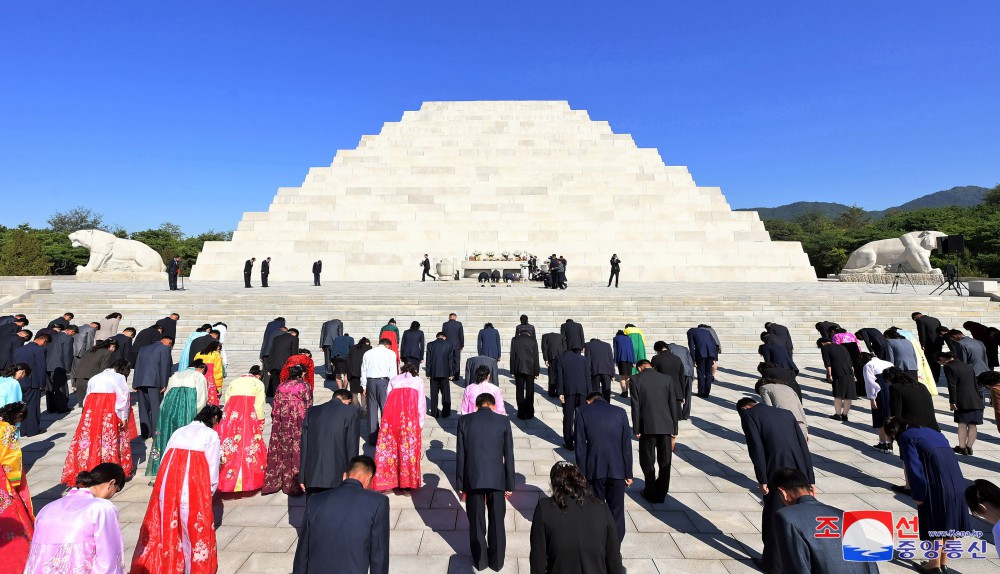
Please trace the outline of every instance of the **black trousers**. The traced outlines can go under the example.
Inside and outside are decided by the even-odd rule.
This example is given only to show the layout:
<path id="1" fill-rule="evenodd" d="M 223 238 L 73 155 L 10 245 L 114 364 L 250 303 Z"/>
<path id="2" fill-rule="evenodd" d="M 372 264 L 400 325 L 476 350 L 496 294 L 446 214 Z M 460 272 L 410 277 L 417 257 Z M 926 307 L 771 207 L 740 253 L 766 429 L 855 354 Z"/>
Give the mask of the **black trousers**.
<path id="1" fill-rule="evenodd" d="M 321 286 L 320 277 L 320 273 L 313 273 L 314 277 L 314 286 Z"/>
<path id="2" fill-rule="evenodd" d="M 558 385 L 558 378 L 557 359 L 554 359 L 549 362 L 549 366 L 547 367 L 548 387 L 548 396 L 553 397 L 557 397 L 558 395 L 557 389 Z"/>
<path id="3" fill-rule="evenodd" d="M 87 387 L 89 382 L 89 378 L 75 378 L 73 384 L 77 400 L 77 406 L 82 409 L 84 404 L 87 393 Z"/>
<path id="4" fill-rule="evenodd" d="M 264 287 L 268 287 L 268 276 L 269 274 L 262 273 L 261 276 L 261 286 Z"/>
<path id="5" fill-rule="evenodd" d="M 505 538 L 504 521 L 506 506 L 504 492 L 497 490 L 473 490 L 466 493 L 466 508 L 469 525 L 470 548 L 473 564 L 478 571 L 488 567 L 497 571 L 503 568 L 505 553 Z"/>
<path id="6" fill-rule="evenodd" d="M 624 479 L 606 478 L 589 480 L 594 495 L 598 500 L 602 500 L 606 502 L 614 519 L 618 533 L 619 541 L 622 541 L 625 535 L 624 504 L 626 485 Z"/>
<path id="7" fill-rule="evenodd" d="M 596 374 L 592 376 L 591 387 L 591 391 L 594 392 L 600 391 L 605 401 L 610 403 L 611 397 L 611 375 Z"/>
<path id="8" fill-rule="evenodd" d="M 275 396 L 276 390 L 280 382 L 281 368 L 276 369 L 269 369 L 267 378 L 268 380 L 265 386 L 266 398 L 272 398 Z"/>
<path id="9" fill-rule="evenodd" d="M 177 274 L 172 273 L 168 273 L 168 284 L 170 290 L 178 290 L 177 281 Z"/>
<path id="10" fill-rule="evenodd" d="M 324 364 L 324 376 L 328 379 L 333 378 L 333 368 L 332 364 L 331 351 L 329 346 L 323 346 Z"/>
<path id="11" fill-rule="evenodd" d="M 565 401 L 563 408 L 563 436 L 565 445 L 572 449 L 575 445 L 574 440 L 575 436 L 574 432 L 575 414 L 576 409 L 583 403 L 584 396 L 579 394 L 571 394 L 564 397 Z"/>
<path id="12" fill-rule="evenodd" d="M 768 495 L 764 496 L 761 522 L 762 528 L 762 539 L 763 543 L 762 560 L 766 572 L 773 571 L 773 567 L 775 563 L 775 555 L 777 543 L 774 530 L 773 521 L 776 512 L 785 506 L 779 490 L 769 485 L 769 491 Z"/>
<path id="13" fill-rule="evenodd" d="M 686 420 L 690 419 L 692 398 L 692 377 L 685 376 L 683 386 L 684 400 L 684 404 L 681 411 L 681 420 Z"/>
<path id="14" fill-rule="evenodd" d="M 698 383 L 697 394 L 701 397 L 706 397 L 710 395 L 711 388 L 714 378 L 712 370 L 715 360 L 714 358 L 698 358 L 696 364 Z"/>
<path id="15" fill-rule="evenodd" d="M 156 431 L 162 395 L 159 388 L 155 387 L 141 387 L 136 390 L 138 397 L 138 407 L 140 423 L 140 433 L 143 439 L 154 436 Z"/>
<path id="16" fill-rule="evenodd" d="M 430 277 L 434 280 L 436 281 L 438 279 L 428 271 L 430 270 L 426 268 L 423 271 L 423 272 L 421 280 L 426 282 L 426 277 Z"/>
<path id="17" fill-rule="evenodd" d="M 430 381 L 430 394 L 431 404 L 430 406 L 431 416 L 436 417 L 441 416 L 448 417 L 451 413 L 450 380 L 446 377 L 432 377 Z M 441 402 L 441 411 L 439 412 L 438 406 L 439 394 Z"/>
<path id="18" fill-rule="evenodd" d="M 612 286 L 611 285 L 612 279 L 614 279 L 615 286 L 618 287 L 619 273 L 621 272 L 618 270 L 612 270 L 610 275 L 609 278 L 608 287 Z"/>
<path id="19" fill-rule="evenodd" d="M 49 384 L 49 390 L 46 391 L 46 412 L 59 414 L 69 412 L 68 387 L 68 375 L 65 369 L 60 368 L 48 372 Z"/>
<path id="20" fill-rule="evenodd" d="M 246 289 L 251 287 L 251 273 L 244 273 L 244 277 L 245 285 Z"/>
<path id="21" fill-rule="evenodd" d="M 644 476 L 645 485 L 643 496 L 653 502 L 663 502 L 669 490 L 670 476 L 670 471 L 672 456 L 670 435 L 656 434 L 658 435 L 644 434 L 638 439 L 639 463 Z"/>
<path id="22" fill-rule="evenodd" d="M 41 401 L 44 391 L 43 389 L 30 388 L 23 391 L 22 401 L 26 403 L 27 409 L 27 415 L 20 425 L 20 432 L 22 436 L 28 437 L 36 435 L 41 432 Z"/>
<path id="23" fill-rule="evenodd" d="M 527 375 L 515 374 L 517 417 L 523 420 L 528 420 L 534 418 L 534 377 Z"/>

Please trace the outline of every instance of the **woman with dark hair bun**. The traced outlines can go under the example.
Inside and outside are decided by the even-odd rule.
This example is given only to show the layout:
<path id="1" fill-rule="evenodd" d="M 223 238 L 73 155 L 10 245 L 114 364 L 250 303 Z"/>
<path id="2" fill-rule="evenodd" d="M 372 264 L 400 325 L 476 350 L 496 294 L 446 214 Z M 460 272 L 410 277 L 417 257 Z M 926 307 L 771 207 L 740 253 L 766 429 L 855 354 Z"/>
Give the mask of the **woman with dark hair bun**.
<path id="1" fill-rule="evenodd" d="M 377 470 L 372 485 L 373 489 L 381 491 L 398 488 L 406 490 L 420 488 L 422 480 L 420 462 L 422 455 L 422 432 L 426 410 L 426 400 L 423 380 L 418 376 L 417 366 L 411 363 L 404 363 L 400 369 L 401 373 L 390 380 L 387 389 L 387 396 L 376 444 L 375 458 Z"/>
<path id="2" fill-rule="evenodd" d="M 361 382 L 361 369 L 364 354 L 372 348 L 370 341 L 367 337 L 362 337 L 357 344 L 350 348 L 347 359 L 347 376 L 350 390 L 354 399 L 354 405 L 362 410 L 363 414 L 365 411 L 365 402 L 360 399 L 364 391 Z"/>
<path id="3" fill-rule="evenodd" d="M 12 402 L 0 408 L 0 546 L 3 550 L 3 565 L 0 570 L 11 572 L 20 572 L 26 562 L 33 533 L 34 516 L 26 479 L 23 473 L 23 460 L 16 427 L 27 416 L 28 408 L 24 402 Z M 11 569 L 4 569 L 8 563 Z"/>
<path id="4" fill-rule="evenodd" d="M 992 533 L 994 541 L 1000 541 L 1000 487 L 989 481 L 982 479 L 977 479 L 965 491 L 964 495 L 968 506 L 972 514 L 979 517 L 993 525 Z"/>
<path id="5" fill-rule="evenodd" d="M 577 467 L 567 461 L 560 461 L 553 466 L 550 475 L 553 497 L 540 499 L 533 514 L 530 537 L 530 564 L 532 573 L 561 574 L 619 574 L 624 572 L 617 529 L 610 511 L 605 503 L 593 497 L 589 483 Z"/>
<path id="6" fill-rule="evenodd" d="M 21 402 L 23 397 L 19 381 L 30 375 L 31 371 L 30 365 L 23 363 L 12 363 L 0 371 L 0 406 L 15 402 Z"/>
<path id="7" fill-rule="evenodd" d="M 118 510 L 109 500 L 125 486 L 126 476 L 122 467 L 114 463 L 102 463 L 90 470 L 78 473 L 75 486 L 61 498 L 46 505 L 38 515 L 25 574 L 47 574 L 54 571 L 53 566 L 58 563 L 60 572 L 70 572 L 84 574 L 124 574 L 124 546 L 118 518 Z"/>
<path id="8" fill-rule="evenodd" d="M 105 317 L 100 323 L 101 327 L 94 332 L 95 340 L 102 340 L 114 337 L 118 332 L 120 322 L 123 318 L 123 314 L 116 312 L 112 312 Z"/>
<path id="9" fill-rule="evenodd" d="M 224 371 L 223 360 L 221 350 L 223 345 L 218 341 L 211 341 L 201 351 L 191 358 L 191 361 L 200 360 L 206 365 L 207 369 L 205 376 L 214 382 L 217 395 L 221 393 L 224 380 Z"/>
<path id="10" fill-rule="evenodd" d="M 312 393 L 308 384 L 303 380 L 304 370 L 301 366 L 290 366 L 288 374 L 289 380 L 280 383 L 275 394 L 272 410 L 272 424 L 270 440 L 267 451 L 264 483 L 261 494 L 270 494 L 280 490 L 286 494 L 296 496 L 303 494 L 299 478 L 302 427 L 305 419 L 305 413 L 312 403 Z"/>
<path id="11" fill-rule="evenodd" d="M 315 380 L 315 364 L 310 350 L 304 348 L 300 348 L 297 354 L 290 356 L 282 368 L 279 380 L 283 381 L 288 379 L 289 369 L 293 366 L 300 366 L 303 370 L 303 380 L 309 384 L 310 390 L 314 390 Z"/>
<path id="12" fill-rule="evenodd" d="M 217 553 L 212 498 L 219 483 L 220 439 L 214 428 L 222 418 L 221 408 L 207 404 L 198 414 L 193 422 L 175 431 L 168 442 L 146 511 L 133 557 L 130 572 L 134 574 L 151 574 L 183 572 L 187 574 L 214 574 L 217 570 Z"/>

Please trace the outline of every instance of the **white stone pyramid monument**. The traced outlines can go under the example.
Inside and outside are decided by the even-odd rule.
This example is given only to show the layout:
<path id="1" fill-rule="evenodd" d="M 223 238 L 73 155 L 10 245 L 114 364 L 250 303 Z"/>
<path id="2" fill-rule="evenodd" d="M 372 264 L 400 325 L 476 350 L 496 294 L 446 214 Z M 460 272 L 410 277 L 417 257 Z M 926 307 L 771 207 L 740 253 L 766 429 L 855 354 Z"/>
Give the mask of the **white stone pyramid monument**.
<path id="1" fill-rule="evenodd" d="M 686 168 L 665 165 L 656 149 L 638 148 L 629 134 L 614 134 L 607 121 L 592 121 L 586 111 L 571 109 L 566 101 L 425 102 L 419 111 L 405 111 L 401 121 L 385 123 L 379 136 L 363 136 L 357 149 L 339 151 L 329 167 L 311 168 L 301 187 L 280 188 L 267 212 L 246 212 L 230 242 L 207 242 L 191 274 L 195 280 L 239 280 L 245 259 L 271 257 L 272 279 L 304 281 L 310 279 L 312 261 L 323 260 L 324 280 L 396 281 L 417 279 L 423 253 L 470 267 L 471 253 L 531 252 L 541 260 L 553 253 L 566 256 L 569 281 L 606 281 L 612 252 L 621 257 L 623 282 L 713 281 L 762 282 L 815 281 L 816 276 L 799 243 L 771 241 L 756 212 L 732 212 L 719 188 L 697 186 Z"/>

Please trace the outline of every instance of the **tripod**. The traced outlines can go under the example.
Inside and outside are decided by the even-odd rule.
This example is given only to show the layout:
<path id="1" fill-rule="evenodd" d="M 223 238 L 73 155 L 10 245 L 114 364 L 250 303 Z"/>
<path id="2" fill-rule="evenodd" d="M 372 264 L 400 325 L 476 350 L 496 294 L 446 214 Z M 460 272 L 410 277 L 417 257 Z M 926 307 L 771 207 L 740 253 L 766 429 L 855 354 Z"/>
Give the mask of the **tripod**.
<path id="1" fill-rule="evenodd" d="M 182 261 L 179 266 L 178 273 L 181 282 L 178 290 L 186 290 L 184 284 L 184 277 L 183 273 L 186 267 L 185 263 Z"/>
<path id="2" fill-rule="evenodd" d="M 905 264 L 899 263 L 896 267 L 894 274 L 893 282 L 891 288 L 891 293 L 896 293 L 900 284 L 900 279 L 903 278 L 911 287 L 915 294 L 917 291 L 912 282 L 906 269 Z"/>
<path id="3" fill-rule="evenodd" d="M 938 293 L 942 295 L 946 292 L 951 290 L 955 291 L 957 296 L 963 296 L 963 288 L 968 295 L 968 286 L 960 280 L 957 266 L 952 263 L 948 263 L 945 267 L 945 272 L 944 277 L 940 285 L 933 290 L 929 295 L 934 295 Z"/>

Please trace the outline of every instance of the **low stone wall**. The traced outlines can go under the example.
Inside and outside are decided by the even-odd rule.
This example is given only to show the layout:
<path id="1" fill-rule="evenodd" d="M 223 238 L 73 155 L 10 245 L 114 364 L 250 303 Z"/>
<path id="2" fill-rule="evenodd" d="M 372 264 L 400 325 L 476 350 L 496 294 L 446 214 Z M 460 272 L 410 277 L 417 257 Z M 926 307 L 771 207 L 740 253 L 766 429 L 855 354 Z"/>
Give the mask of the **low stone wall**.
<path id="1" fill-rule="evenodd" d="M 886 284 L 892 284 L 897 276 L 893 273 L 860 273 L 858 274 L 842 274 L 837 276 L 839 281 L 853 283 Z M 942 282 L 943 278 L 941 274 L 935 274 L 907 273 L 898 275 L 900 284 L 927 285 L 938 285 Z"/>
<path id="2" fill-rule="evenodd" d="M 167 283 L 167 274 L 164 272 L 102 272 L 93 273 L 79 273 L 75 276 L 77 282 L 110 283 L 151 282 L 161 281 Z"/>

